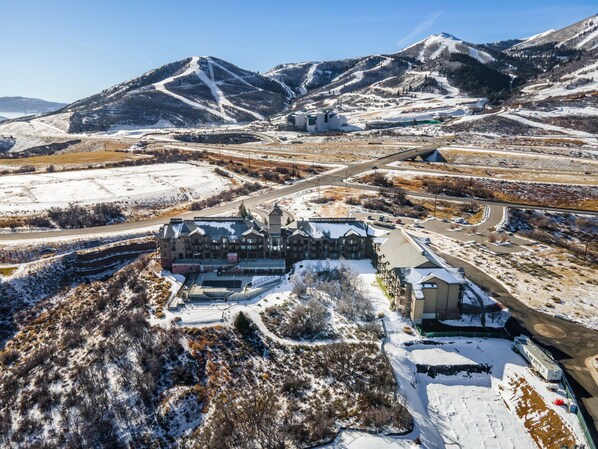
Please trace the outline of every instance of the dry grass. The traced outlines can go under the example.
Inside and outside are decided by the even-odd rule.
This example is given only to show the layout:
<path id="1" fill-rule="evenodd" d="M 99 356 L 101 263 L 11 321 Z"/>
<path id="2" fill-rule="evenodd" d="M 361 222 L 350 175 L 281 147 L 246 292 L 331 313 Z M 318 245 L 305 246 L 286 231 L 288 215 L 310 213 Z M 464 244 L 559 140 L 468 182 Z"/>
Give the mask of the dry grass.
<path id="1" fill-rule="evenodd" d="M 17 266 L 10 266 L 6 267 L 0 267 L 0 275 L 5 276 L 9 276 L 13 274 L 18 268 Z"/>
<path id="2" fill-rule="evenodd" d="M 519 417 L 524 421 L 525 426 L 532 438 L 540 447 L 549 448 L 571 447 L 573 447 L 576 443 L 571 431 L 556 412 L 547 406 L 542 397 L 529 385 L 525 379 L 521 377 L 511 379 L 509 384 L 512 389 L 515 396 L 516 404 L 515 411 Z"/>
<path id="3" fill-rule="evenodd" d="M 135 155 L 129 152 L 111 151 L 89 151 L 91 152 L 68 153 L 62 153 L 50 155 L 27 157 L 29 158 L 9 159 L 1 160 L 0 165 L 0 169 L 3 168 L 26 165 L 32 165 L 37 167 L 53 165 L 58 168 L 66 167 L 85 166 L 95 164 L 101 164 L 111 162 L 117 162 L 145 158 L 148 156 L 140 155 Z"/>
<path id="4" fill-rule="evenodd" d="M 551 182 L 594 185 L 598 184 L 598 173 L 596 170 L 598 165 L 594 164 L 588 167 L 594 173 L 590 174 L 583 174 L 581 169 L 559 171 L 552 169 L 530 168 L 503 168 L 495 166 L 474 167 L 465 165 L 455 164 L 432 164 L 419 162 L 403 161 L 404 168 L 411 170 L 419 170 L 427 172 L 453 174 L 465 176 L 488 177 L 509 180 L 516 180 L 536 182 Z"/>
<path id="5" fill-rule="evenodd" d="M 464 213 L 460 208 L 460 207 L 467 203 L 461 203 L 449 201 L 442 201 L 438 200 L 436 206 L 436 217 L 442 219 L 450 219 L 456 217 L 464 217 L 472 224 L 480 222 L 484 215 L 484 208 L 482 205 L 479 211 L 473 214 Z M 434 212 L 434 201 L 430 200 L 419 200 L 414 198 L 410 198 L 414 204 L 422 205 L 431 212 L 431 216 Z"/>

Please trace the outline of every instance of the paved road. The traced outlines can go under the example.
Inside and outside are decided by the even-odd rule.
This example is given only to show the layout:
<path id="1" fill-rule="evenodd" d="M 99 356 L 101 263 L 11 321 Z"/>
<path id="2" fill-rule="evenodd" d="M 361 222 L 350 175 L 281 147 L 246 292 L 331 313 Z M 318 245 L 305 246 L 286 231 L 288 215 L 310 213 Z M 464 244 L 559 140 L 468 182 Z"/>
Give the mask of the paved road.
<path id="1" fill-rule="evenodd" d="M 379 191 L 384 189 L 379 187 L 345 182 L 345 180 L 389 163 L 415 157 L 429 152 L 444 144 L 442 139 L 437 142 L 402 151 L 376 159 L 348 165 L 344 168 L 337 169 L 281 188 L 276 189 L 242 200 L 238 200 L 219 206 L 199 211 L 188 212 L 177 215 L 178 218 L 188 219 L 198 216 L 210 216 L 236 212 L 242 201 L 250 208 L 308 189 L 330 186 L 339 186 L 353 188 L 365 191 Z M 80 229 L 69 229 L 35 232 L 0 234 L 0 241 L 20 241 L 57 238 L 81 238 L 87 236 L 105 235 L 127 232 L 133 232 L 156 227 L 168 222 L 171 217 L 158 217 L 153 219 Z M 475 199 L 408 191 L 409 195 L 421 198 L 460 201 L 473 201 L 490 206 L 492 215 L 485 226 L 491 227 L 500 213 L 500 209 L 491 206 L 523 208 L 546 211 L 580 213 L 598 216 L 598 212 L 589 212 L 563 208 L 540 207 L 518 204 Z"/>
<path id="2" fill-rule="evenodd" d="M 177 215 L 177 217 L 188 219 L 197 216 L 207 216 L 223 214 L 237 211 L 242 201 L 249 208 L 307 189 L 322 187 L 332 185 L 342 185 L 344 179 L 357 175 L 389 162 L 402 160 L 426 153 L 436 148 L 438 144 L 430 144 L 402 151 L 381 158 L 358 163 L 301 181 L 294 184 L 273 190 L 242 200 L 237 200 L 224 205 L 200 211 L 193 211 Z M 108 234 L 139 230 L 144 228 L 155 227 L 168 222 L 171 217 L 159 217 L 151 219 L 90 228 L 57 230 L 52 231 L 0 234 L 0 241 L 13 241 L 52 238 L 59 237 L 81 237 L 87 235 Z"/>
<path id="3" fill-rule="evenodd" d="M 595 427 L 598 428 L 598 386 L 591 372 L 586 365 L 586 358 L 595 356 L 598 351 L 598 332 L 581 325 L 543 313 L 528 306 L 513 296 L 497 281 L 489 274 L 469 263 L 457 257 L 443 253 L 439 253 L 451 265 L 463 267 L 467 277 L 477 284 L 489 289 L 497 300 L 509 308 L 512 315 L 518 323 L 548 349 L 552 352 L 555 358 L 559 360 L 568 374 L 581 386 L 576 393 L 593 419 Z M 546 332 L 547 329 L 554 332 Z"/>

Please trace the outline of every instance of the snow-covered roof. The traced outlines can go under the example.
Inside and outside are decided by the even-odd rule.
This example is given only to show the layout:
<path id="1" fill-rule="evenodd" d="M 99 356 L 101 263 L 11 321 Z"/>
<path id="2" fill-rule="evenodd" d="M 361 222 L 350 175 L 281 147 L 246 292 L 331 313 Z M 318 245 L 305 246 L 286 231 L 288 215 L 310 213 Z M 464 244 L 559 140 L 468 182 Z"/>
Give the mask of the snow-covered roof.
<path id="1" fill-rule="evenodd" d="M 455 268 L 414 268 L 409 271 L 405 279 L 408 283 L 421 285 L 425 287 L 425 284 L 430 284 L 437 280 L 440 280 L 448 284 L 464 284 L 465 280 L 462 274 Z"/>
<path id="2" fill-rule="evenodd" d="M 216 240 L 223 238 L 236 239 L 254 229 L 259 232 L 254 222 L 245 220 L 239 217 L 225 217 L 216 219 L 201 218 L 190 220 L 179 220 L 175 219 L 160 229 L 160 238 L 178 238 L 182 236 L 188 236 L 197 235 L 206 236 L 211 239 Z"/>
<path id="3" fill-rule="evenodd" d="M 367 224 L 361 221 L 350 219 L 331 219 L 327 220 L 321 219 L 313 219 L 306 221 L 298 221 L 297 226 L 298 230 L 315 239 L 328 238 L 336 239 L 344 237 L 358 236 L 359 237 L 366 237 L 374 234 L 369 232 Z"/>
<path id="4" fill-rule="evenodd" d="M 442 263 L 427 247 L 405 232 L 400 229 L 396 229 L 385 236 L 375 240 L 375 243 L 379 245 L 381 255 L 391 268 L 410 268 L 419 267 L 423 265 L 441 267 Z"/>

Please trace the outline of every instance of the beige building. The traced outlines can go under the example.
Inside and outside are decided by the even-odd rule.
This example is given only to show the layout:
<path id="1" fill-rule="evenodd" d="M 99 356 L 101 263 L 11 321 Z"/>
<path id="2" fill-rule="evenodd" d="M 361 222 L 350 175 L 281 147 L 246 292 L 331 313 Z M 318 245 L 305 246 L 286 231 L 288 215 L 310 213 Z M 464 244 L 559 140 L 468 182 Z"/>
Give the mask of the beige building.
<path id="1" fill-rule="evenodd" d="M 374 250 L 377 268 L 389 294 L 401 305 L 410 316 L 414 323 L 421 324 L 424 319 L 436 319 L 440 320 L 459 319 L 461 312 L 461 305 L 465 283 L 464 277 L 461 270 L 449 266 L 441 259 L 432 252 L 425 242 L 412 236 L 403 230 L 397 229 L 382 237 L 374 240 Z"/>

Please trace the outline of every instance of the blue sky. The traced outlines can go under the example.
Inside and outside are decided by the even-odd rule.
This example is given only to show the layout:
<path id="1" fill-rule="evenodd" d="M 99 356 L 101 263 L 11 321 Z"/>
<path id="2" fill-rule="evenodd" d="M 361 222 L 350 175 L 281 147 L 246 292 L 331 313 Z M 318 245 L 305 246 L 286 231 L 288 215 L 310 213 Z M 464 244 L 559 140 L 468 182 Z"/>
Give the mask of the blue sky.
<path id="1" fill-rule="evenodd" d="M 209 1 L 99 0 L 0 0 L 0 96 L 23 95 L 58 101 L 74 101 L 164 64 L 193 55 L 210 55 L 219 57 L 246 69 L 264 71 L 281 62 L 335 59 L 377 53 L 392 53 L 433 33 L 447 32 L 465 40 L 478 43 L 525 36 L 568 25 L 598 12 L 597 0 L 503 0 L 499 1 L 431 0 L 424 1 L 374 0 L 304 0 L 300 1 L 218 0 Z"/>

